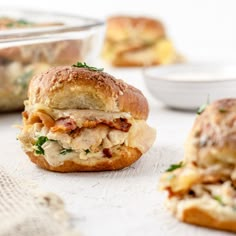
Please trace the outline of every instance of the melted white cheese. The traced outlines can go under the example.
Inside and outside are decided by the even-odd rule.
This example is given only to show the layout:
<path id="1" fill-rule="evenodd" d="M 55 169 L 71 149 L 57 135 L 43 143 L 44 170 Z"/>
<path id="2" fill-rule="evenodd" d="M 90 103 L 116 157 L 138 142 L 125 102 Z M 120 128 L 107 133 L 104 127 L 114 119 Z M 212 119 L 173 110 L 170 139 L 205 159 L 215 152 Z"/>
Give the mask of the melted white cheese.
<path id="1" fill-rule="evenodd" d="M 143 153 L 144 153 L 151 147 L 155 140 L 156 136 L 156 130 L 147 125 L 147 123 L 143 120 L 134 120 L 131 127 L 130 126 L 129 134 L 126 140 L 125 139 L 125 144 L 130 147 L 137 148 Z"/>
<path id="2" fill-rule="evenodd" d="M 235 196 L 236 192 L 231 185 L 231 181 L 227 181 L 222 184 L 198 184 L 191 188 L 194 191 L 195 195 L 194 197 L 190 195 L 186 194 L 183 198 L 175 197 L 170 198 L 167 203 L 169 208 L 173 211 L 180 220 L 182 220 L 184 211 L 191 208 L 195 208 L 200 209 L 209 214 L 214 218 L 224 221 L 236 220 L 236 211 L 235 213 L 236 201 Z M 216 199 L 221 199 L 219 200 Z"/>
<path id="3" fill-rule="evenodd" d="M 63 164 L 64 162 L 69 160 L 71 161 L 78 162 L 82 160 L 87 160 L 90 158 L 103 158 L 103 154 L 102 151 L 101 151 L 94 153 L 87 153 L 83 150 L 77 151 L 67 152 L 64 154 L 63 154 L 60 152 L 64 149 L 63 148 L 58 142 L 53 141 L 49 141 L 44 144 L 43 144 L 42 148 L 44 149 L 45 154 L 44 156 L 48 163 L 52 166 L 59 166 Z"/>
<path id="4" fill-rule="evenodd" d="M 128 120 L 132 118 L 130 114 L 131 113 L 123 112 L 108 112 L 96 110 L 92 110 L 86 109 L 88 110 L 78 109 L 64 109 L 66 110 L 52 109 L 47 107 L 41 104 L 36 104 L 33 106 L 29 106 L 27 101 L 26 103 L 25 101 L 26 109 L 27 111 L 31 112 L 35 112 L 39 110 L 44 111 L 51 116 L 56 120 L 60 118 L 70 117 L 71 118 L 75 121 L 78 127 L 83 127 L 83 123 L 88 120 L 92 121 L 98 120 L 96 121 L 103 120 L 112 121 L 116 119 L 123 118 L 124 118 Z"/>

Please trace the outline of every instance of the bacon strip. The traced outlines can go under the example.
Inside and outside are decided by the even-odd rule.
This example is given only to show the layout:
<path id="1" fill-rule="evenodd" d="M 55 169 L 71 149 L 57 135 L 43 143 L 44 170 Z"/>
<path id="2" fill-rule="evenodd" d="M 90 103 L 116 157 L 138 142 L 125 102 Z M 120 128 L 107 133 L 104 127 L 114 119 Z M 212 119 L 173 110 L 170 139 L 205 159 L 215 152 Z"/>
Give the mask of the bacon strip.
<path id="1" fill-rule="evenodd" d="M 27 124 L 41 123 L 48 128 L 51 128 L 52 133 L 53 132 L 68 132 L 73 131 L 77 128 L 78 128 L 76 123 L 73 119 L 69 117 L 61 118 L 55 121 L 51 116 L 43 112 L 39 111 L 37 111 L 29 116 L 27 112 L 23 112 L 22 114 L 25 119 Z M 94 128 L 99 124 L 103 124 L 107 125 L 112 128 L 123 131 L 124 132 L 128 132 L 131 125 L 126 118 L 118 118 L 111 121 L 103 119 L 97 120 L 86 120 L 83 124 L 82 128 Z"/>
<path id="2" fill-rule="evenodd" d="M 104 153 L 105 157 L 111 158 L 112 157 L 112 153 L 110 149 L 108 148 L 104 148 L 103 151 L 103 155 Z"/>
<path id="3" fill-rule="evenodd" d="M 51 128 L 52 133 L 53 132 L 58 132 L 56 131 L 62 132 L 66 132 L 75 130 L 77 127 L 77 125 L 75 121 L 69 117 L 65 117 L 67 118 L 61 118 L 57 120 L 56 120 L 55 124 L 56 125 Z"/>
<path id="4" fill-rule="evenodd" d="M 83 123 L 83 127 L 86 128 L 93 128 L 97 126 L 99 124 L 105 124 L 112 128 L 113 128 L 126 132 L 128 132 L 131 125 L 132 124 L 128 123 L 127 119 L 123 118 L 119 118 L 112 121 L 106 120 L 94 120 L 92 121 L 88 120 Z"/>
<path id="5" fill-rule="evenodd" d="M 22 117 L 26 120 L 29 118 L 28 113 L 29 112 L 25 111 L 23 112 L 22 113 Z"/>
<path id="6" fill-rule="evenodd" d="M 119 130 L 126 132 L 128 132 L 131 125 L 132 124 L 128 123 L 127 119 L 123 118 L 120 118 L 116 119 L 112 122 L 107 121 L 109 122 L 105 124 L 107 124 L 111 127 L 112 127 Z"/>

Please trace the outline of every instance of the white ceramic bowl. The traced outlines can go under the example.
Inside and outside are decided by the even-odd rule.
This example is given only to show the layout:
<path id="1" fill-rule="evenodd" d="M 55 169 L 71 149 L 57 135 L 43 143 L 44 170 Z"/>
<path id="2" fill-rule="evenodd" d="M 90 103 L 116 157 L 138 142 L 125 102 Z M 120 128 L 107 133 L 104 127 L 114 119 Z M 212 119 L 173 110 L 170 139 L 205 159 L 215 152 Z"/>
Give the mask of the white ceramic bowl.
<path id="1" fill-rule="evenodd" d="M 236 65 L 229 65 L 217 63 L 186 63 L 188 64 L 167 65 L 169 66 L 150 67 L 144 68 L 143 73 L 145 83 L 150 92 L 154 97 L 168 106 L 174 108 L 191 110 L 196 109 L 201 105 L 207 102 L 208 97 L 211 103 L 215 100 L 223 98 L 236 97 Z"/>

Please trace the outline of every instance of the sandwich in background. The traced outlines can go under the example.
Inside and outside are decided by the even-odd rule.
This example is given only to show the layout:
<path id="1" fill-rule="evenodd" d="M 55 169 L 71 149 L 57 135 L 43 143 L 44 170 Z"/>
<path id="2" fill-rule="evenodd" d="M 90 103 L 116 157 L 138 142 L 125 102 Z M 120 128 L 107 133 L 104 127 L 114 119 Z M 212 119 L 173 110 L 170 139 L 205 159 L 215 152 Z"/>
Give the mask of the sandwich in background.
<path id="1" fill-rule="evenodd" d="M 152 18 L 144 17 L 120 16 L 113 16 L 107 19 L 107 28 L 104 46 L 103 45 L 103 50 L 102 57 L 113 66 L 121 67 L 125 67 L 153 65 L 168 64 L 173 63 L 180 61 L 180 57 L 177 53 L 171 41 L 167 36 L 163 24 L 158 20 Z"/>
<path id="2" fill-rule="evenodd" d="M 187 140 L 185 148 L 185 157 L 183 162 L 171 166 L 163 175 L 161 179 L 161 188 L 168 192 L 167 206 L 179 220 L 189 223 L 207 227 L 236 232 L 236 99 L 223 99 L 215 102 L 207 106 L 205 110 L 201 109 Z"/>

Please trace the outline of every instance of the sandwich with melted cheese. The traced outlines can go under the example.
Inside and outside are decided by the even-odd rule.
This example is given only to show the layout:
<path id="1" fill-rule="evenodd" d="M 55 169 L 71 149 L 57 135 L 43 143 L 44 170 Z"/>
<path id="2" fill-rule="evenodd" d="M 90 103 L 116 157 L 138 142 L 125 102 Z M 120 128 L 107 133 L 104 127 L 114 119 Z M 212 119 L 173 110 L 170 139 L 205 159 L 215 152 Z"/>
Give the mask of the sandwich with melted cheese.
<path id="1" fill-rule="evenodd" d="M 166 64 L 177 62 L 180 58 L 177 54 L 172 43 L 168 38 L 165 31 L 163 24 L 158 20 L 146 17 L 118 16 L 114 16 L 107 19 L 107 28 L 104 46 L 102 56 L 106 60 L 114 66 L 120 67 L 137 66 L 153 65 Z"/>
<path id="2" fill-rule="evenodd" d="M 236 99 L 224 99 L 215 102 L 209 106 L 197 117 L 186 143 L 184 161 L 176 165 L 172 165 L 161 178 L 161 187 L 169 192 L 168 196 L 167 205 L 176 217 L 182 221 L 189 223 L 207 227 L 236 232 Z"/>
<path id="3" fill-rule="evenodd" d="M 87 66 L 84 62 L 76 65 L 55 67 L 42 74 L 35 76 L 31 81 L 28 93 L 28 99 L 25 103 L 25 110 L 23 113 L 23 127 L 19 136 L 19 139 L 25 152 L 34 163 L 43 168 L 53 171 L 63 172 L 82 171 L 91 171 L 114 170 L 121 169 L 130 165 L 138 159 L 151 147 L 155 139 L 155 130 L 147 125 L 146 120 L 149 112 L 148 103 L 142 92 L 120 80 L 119 80 L 97 68 Z"/>

